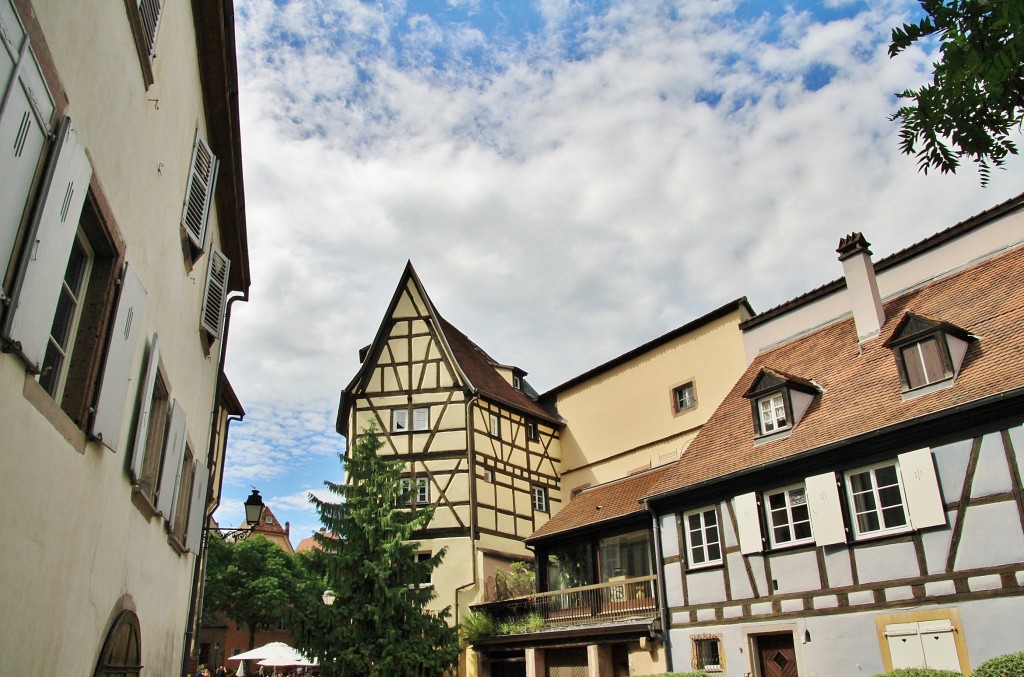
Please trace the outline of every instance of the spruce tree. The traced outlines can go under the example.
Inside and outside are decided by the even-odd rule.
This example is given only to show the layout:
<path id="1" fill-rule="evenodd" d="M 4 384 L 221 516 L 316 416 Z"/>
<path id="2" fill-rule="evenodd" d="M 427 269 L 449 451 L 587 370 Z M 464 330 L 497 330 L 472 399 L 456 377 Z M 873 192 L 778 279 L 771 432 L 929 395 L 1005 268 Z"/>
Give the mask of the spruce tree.
<path id="1" fill-rule="evenodd" d="M 442 561 L 444 550 L 417 562 L 417 543 L 409 541 L 415 532 L 428 526 L 434 508 L 411 505 L 409 490 L 401 481 L 403 462 L 378 455 L 382 443 L 372 427 L 357 438 L 345 466 L 348 478 L 343 485 L 325 481 L 326 488 L 343 499 L 336 503 L 311 498 L 328 533 L 314 534 L 321 549 L 309 562 L 336 596 L 333 606 L 311 609 L 296 633 L 298 646 L 311 655 L 317 656 L 324 676 L 417 677 L 439 677 L 453 666 L 458 656 L 458 634 L 447 622 L 451 607 L 436 613 L 426 608 L 435 595 L 432 587 L 420 585 Z"/>

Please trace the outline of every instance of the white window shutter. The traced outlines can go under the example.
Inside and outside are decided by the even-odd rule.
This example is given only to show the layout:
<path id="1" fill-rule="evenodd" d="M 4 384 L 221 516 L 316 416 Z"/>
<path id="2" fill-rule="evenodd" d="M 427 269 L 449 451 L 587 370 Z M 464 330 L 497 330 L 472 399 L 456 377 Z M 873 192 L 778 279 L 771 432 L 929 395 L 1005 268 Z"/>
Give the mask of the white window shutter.
<path id="1" fill-rule="evenodd" d="M 846 532 L 835 473 L 830 472 L 806 478 L 805 487 L 813 533 L 816 545 L 832 545 L 846 542 Z"/>
<path id="2" fill-rule="evenodd" d="M 163 0 L 138 0 L 138 6 L 148 51 L 150 58 L 156 58 L 155 47 L 157 31 L 159 26 L 159 21 L 162 11 Z"/>
<path id="3" fill-rule="evenodd" d="M 899 463 L 907 507 L 910 514 L 911 525 L 916 529 L 942 525 L 946 525 L 946 515 L 930 449 L 924 448 L 899 455 Z"/>
<path id="4" fill-rule="evenodd" d="M 213 339 L 220 337 L 227 294 L 228 276 L 230 268 L 230 260 L 219 250 L 213 249 L 210 256 L 206 287 L 201 319 L 201 325 Z"/>
<path id="5" fill-rule="evenodd" d="M 192 552 L 198 554 L 200 549 L 203 529 L 205 522 L 206 498 L 209 481 L 209 470 L 198 458 L 195 463 L 194 478 L 188 518 L 186 537 L 186 547 Z"/>
<path id="6" fill-rule="evenodd" d="M 176 399 L 172 407 L 171 418 L 166 440 L 161 471 L 156 507 L 167 521 L 173 520 L 176 495 L 181 476 L 186 439 L 186 419 L 184 410 Z"/>
<path id="7" fill-rule="evenodd" d="M 90 433 L 101 440 L 113 452 L 119 451 L 126 400 L 131 385 L 135 382 L 135 357 L 143 328 L 143 313 L 145 305 L 146 291 L 132 268 L 126 263 L 121 280 L 117 310 L 110 337 L 96 409 Z"/>
<path id="8" fill-rule="evenodd" d="M 183 208 L 181 224 L 193 246 L 201 251 L 205 244 L 207 226 L 218 170 L 218 161 L 209 146 L 197 130 Z"/>
<path id="9" fill-rule="evenodd" d="M 10 4 L 5 1 L 0 4 L 0 89 L 0 272 L 7 269 L 30 195 L 30 190 L 50 129 L 49 121 L 53 114 L 54 104 L 26 34 Z"/>
<path id="10" fill-rule="evenodd" d="M 737 520 L 739 541 L 741 553 L 745 555 L 755 553 L 762 552 L 763 548 L 762 533 L 758 508 L 757 494 L 753 492 L 737 496 L 733 500 Z"/>
<path id="11" fill-rule="evenodd" d="M 37 369 L 42 362 L 62 283 L 63 276 L 78 227 L 79 218 L 87 193 L 92 170 L 84 149 L 68 117 L 62 121 L 57 147 L 44 184 L 43 198 L 36 208 L 26 244 L 28 248 L 14 286 L 13 303 L 4 325 L 4 334 L 11 340 L 20 344 L 20 353 Z"/>
<path id="12" fill-rule="evenodd" d="M 155 387 L 159 363 L 159 348 L 156 334 L 153 334 L 144 363 L 144 367 L 138 397 L 138 416 L 131 461 L 131 473 L 133 481 L 138 482 L 142 479 L 153 394 Z"/>

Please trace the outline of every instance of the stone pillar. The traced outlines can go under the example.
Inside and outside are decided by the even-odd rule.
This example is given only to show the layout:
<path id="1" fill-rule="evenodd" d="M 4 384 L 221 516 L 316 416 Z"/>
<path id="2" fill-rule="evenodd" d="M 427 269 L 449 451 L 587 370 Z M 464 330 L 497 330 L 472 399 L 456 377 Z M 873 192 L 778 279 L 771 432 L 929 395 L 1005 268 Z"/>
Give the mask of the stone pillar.
<path id="1" fill-rule="evenodd" d="M 544 650 L 536 648 L 525 648 L 526 677 L 545 677 L 545 669 Z"/>
<path id="2" fill-rule="evenodd" d="M 603 645 L 593 644 L 587 646 L 588 666 L 588 677 L 613 677 L 614 674 L 611 645 Z"/>

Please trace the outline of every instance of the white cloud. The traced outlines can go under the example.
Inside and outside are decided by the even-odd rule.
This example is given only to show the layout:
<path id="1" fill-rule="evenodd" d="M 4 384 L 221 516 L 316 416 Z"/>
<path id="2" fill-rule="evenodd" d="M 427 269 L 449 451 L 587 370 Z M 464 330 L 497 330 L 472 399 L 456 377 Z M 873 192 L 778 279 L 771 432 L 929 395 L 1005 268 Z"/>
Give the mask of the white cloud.
<path id="1" fill-rule="evenodd" d="M 1017 159 L 984 190 L 970 166 L 959 176 L 923 176 L 898 152 L 893 93 L 923 80 L 934 56 L 916 48 L 891 61 L 885 52 L 890 27 L 907 20 L 916 3 L 889 0 L 827 23 L 798 11 L 741 22 L 730 16 L 734 3 L 613 3 L 605 15 L 585 18 L 578 3 L 549 0 L 536 3 L 542 32 L 517 40 L 435 16 L 403 17 L 403 3 L 293 0 L 284 4 L 239 0 L 239 54 L 247 208 L 253 277 L 252 300 L 233 309 L 228 372 L 250 416 L 232 430 L 228 480 L 240 483 L 301 473 L 301 460 L 336 453 L 342 440 L 333 431 L 338 394 L 357 370 L 357 350 L 372 339 L 407 258 L 412 260 L 440 311 L 497 359 L 520 365 L 543 390 L 742 295 L 761 311 L 841 275 L 834 250 L 840 236 L 861 229 L 881 257 L 1017 193 L 1024 165 Z M 804 85 L 816 67 L 828 77 L 815 92 Z"/>

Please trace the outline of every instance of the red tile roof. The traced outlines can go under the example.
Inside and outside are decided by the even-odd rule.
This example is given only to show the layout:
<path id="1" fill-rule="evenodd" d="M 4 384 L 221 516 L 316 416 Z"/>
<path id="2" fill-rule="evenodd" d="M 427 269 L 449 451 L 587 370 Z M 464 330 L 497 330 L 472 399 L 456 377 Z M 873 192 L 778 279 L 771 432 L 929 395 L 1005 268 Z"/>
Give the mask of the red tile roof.
<path id="1" fill-rule="evenodd" d="M 605 484 L 585 489 L 576 496 L 544 525 L 528 538 L 527 543 L 544 539 L 553 535 L 594 525 L 645 512 L 646 508 L 640 501 L 652 488 L 671 466 L 660 466 L 653 469 L 634 474 Z"/>
<path id="2" fill-rule="evenodd" d="M 650 497 L 667 494 L 774 462 L 1009 391 L 1024 388 L 1024 249 L 1020 247 L 959 272 L 936 280 L 884 303 L 886 321 L 877 337 L 858 344 L 853 318 L 844 319 L 758 356 L 749 367 L 682 456 L 649 492 Z M 969 345 L 954 386 L 903 401 L 894 353 L 885 344 L 908 312 L 959 326 L 978 338 Z M 750 401 L 743 396 L 762 368 L 811 379 L 823 389 L 788 437 L 756 444 Z"/>

